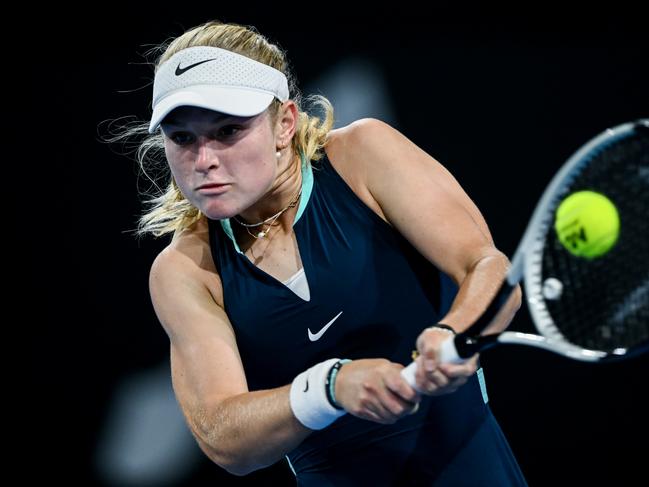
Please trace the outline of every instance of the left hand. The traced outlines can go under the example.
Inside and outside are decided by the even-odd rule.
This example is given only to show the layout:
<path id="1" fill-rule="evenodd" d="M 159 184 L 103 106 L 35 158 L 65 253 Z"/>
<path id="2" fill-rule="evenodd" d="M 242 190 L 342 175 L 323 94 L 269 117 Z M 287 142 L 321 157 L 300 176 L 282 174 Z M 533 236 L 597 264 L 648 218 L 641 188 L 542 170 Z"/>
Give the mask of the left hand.
<path id="1" fill-rule="evenodd" d="M 418 355 L 416 359 L 417 366 L 416 375 L 416 389 L 426 395 L 439 395 L 452 393 L 465 383 L 469 377 L 475 373 L 477 369 L 478 353 L 462 364 L 441 364 L 438 360 L 438 351 L 442 342 L 453 336 L 451 331 L 439 328 L 426 328 L 418 337 L 416 343 Z"/>

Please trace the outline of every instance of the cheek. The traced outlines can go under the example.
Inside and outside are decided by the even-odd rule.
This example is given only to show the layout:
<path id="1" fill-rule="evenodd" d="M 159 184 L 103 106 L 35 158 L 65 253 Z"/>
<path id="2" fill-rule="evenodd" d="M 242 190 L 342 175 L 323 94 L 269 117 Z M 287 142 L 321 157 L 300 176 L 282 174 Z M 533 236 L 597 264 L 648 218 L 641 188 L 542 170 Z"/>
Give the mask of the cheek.
<path id="1" fill-rule="evenodd" d="M 181 154 L 177 151 L 170 147 L 168 143 L 165 143 L 165 155 L 168 166 L 172 175 L 176 181 L 176 183 L 180 186 L 184 185 L 185 174 L 187 171 L 187 165 L 182 162 Z"/>
<path id="2" fill-rule="evenodd" d="M 269 151 L 267 148 L 273 144 L 267 140 L 267 137 L 258 137 L 250 141 L 244 146 L 240 147 L 241 150 L 231 159 L 231 164 L 228 164 L 228 170 L 237 175 L 240 183 L 253 193 L 266 189 L 273 183 L 277 173 L 277 160 L 274 152 Z"/>
<path id="3" fill-rule="evenodd" d="M 171 173 L 173 176 L 177 181 L 182 179 L 183 173 L 182 165 L 181 165 L 175 161 L 169 161 L 168 165 Z"/>
<path id="4" fill-rule="evenodd" d="M 255 195 L 259 198 L 271 189 L 275 182 L 277 175 L 277 169 L 275 161 L 276 160 L 266 157 L 251 165 L 246 170 L 246 188 L 249 193 Z"/>
<path id="5" fill-rule="evenodd" d="M 178 164 L 170 161 L 168 165 L 171 173 L 178 186 L 182 188 L 185 184 L 185 180 L 184 173 L 181 166 Z"/>
<path id="6" fill-rule="evenodd" d="M 168 159 L 168 166 L 171 174 L 179 190 L 190 202 L 194 203 L 192 200 L 192 180 L 186 165 L 181 164 L 177 161 Z"/>

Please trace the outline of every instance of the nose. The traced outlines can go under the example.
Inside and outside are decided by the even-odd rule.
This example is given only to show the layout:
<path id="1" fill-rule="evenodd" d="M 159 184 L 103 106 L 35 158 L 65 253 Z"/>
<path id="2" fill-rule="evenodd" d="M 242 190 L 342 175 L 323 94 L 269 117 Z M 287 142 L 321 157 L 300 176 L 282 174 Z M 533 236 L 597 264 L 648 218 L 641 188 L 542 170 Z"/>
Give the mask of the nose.
<path id="1" fill-rule="evenodd" d="M 210 140 L 208 137 L 200 136 L 197 142 L 197 149 L 195 167 L 196 170 L 203 173 L 207 173 L 212 169 L 218 168 L 220 164 L 218 150 L 216 146 L 217 143 L 213 140 Z"/>

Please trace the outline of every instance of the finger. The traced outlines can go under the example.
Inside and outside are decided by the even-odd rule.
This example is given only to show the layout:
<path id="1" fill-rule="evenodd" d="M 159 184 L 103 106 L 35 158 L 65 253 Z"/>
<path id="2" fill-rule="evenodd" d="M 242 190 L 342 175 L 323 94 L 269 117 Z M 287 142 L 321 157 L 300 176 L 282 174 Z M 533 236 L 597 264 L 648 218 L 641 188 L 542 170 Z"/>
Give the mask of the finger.
<path id="1" fill-rule="evenodd" d="M 417 390 L 410 386 L 400 373 L 400 370 L 404 367 L 399 367 L 399 364 L 395 364 L 397 372 L 399 373 L 391 374 L 385 377 L 384 381 L 387 389 L 401 398 L 412 403 L 419 401 L 421 397 Z"/>
<path id="2" fill-rule="evenodd" d="M 361 413 L 356 416 L 360 417 L 360 418 L 380 423 L 384 423 L 384 420 L 378 414 L 373 411 L 368 410 L 366 409 Z"/>
<path id="3" fill-rule="evenodd" d="M 418 390 L 424 392 L 427 386 L 427 380 L 424 368 L 424 358 L 420 355 L 416 360 L 415 383 Z"/>
<path id="4" fill-rule="evenodd" d="M 389 420 L 395 416 L 390 409 L 383 404 L 387 400 L 383 397 L 386 393 L 393 394 L 384 388 L 378 387 L 378 385 L 372 393 L 361 399 L 360 404 L 361 410 L 367 411 L 372 413 L 382 420 Z"/>
<path id="5" fill-rule="evenodd" d="M 428 395 L 436 393 L 438 389 L 446 387 L 450 380 L 438 369 L 436 369 L 431 372 L 427 372 L 418 364 L 416 375 L 416 384 L 421 393 Z"/>
<path id="6" fill-rule="evenodd" d="M 421 353 L 419 357 L 421 360 L 421 366 L 422 370 L 430 372 L 438 368 L 438 364 L 437 357 L 437 353 L 436 348 L 428 347 L 425 341 L 424 349 Z"/>
<path id="7" fill-rule="evenodd" d="M 359 408 L 356 415 L 367 419 L 377 420 L 381 420 L 381 409 L 377 406 L 373 400 L 362 400 L 359 405 Z"/>
<path id="8" fill-rule="evenodd" d="M 432 360 L 434 363 L 437 359 L 437 354 L 441 343 L 453 336 L 453 333 L 445 329 L 432 327 L 424 330 L 417 339 L 416 343 L 418 352 L 427 360 Z"/>
<path id="9" fill-rule="evenodd" d="M 378 417 L 379 417 L 381 422 L 386 424 L 390 424 L 394 423 L 398 419 L 399 415 L 393 413 L 388 407 L 381 403 L 373 404 L 373 409 Z"/>
<path id="10" fill-rule="evenodd" d="M 468 377 L 472 375 L 476 372 L 477 368 L 477 358 L 473 358 L 461 364 L 441 364 L 439 368 L 444 374 L 451 378 L 464 377 Z"/>
<path id="11" fill-rule="evenodd" d="M 419 336 L 416 343 L 417 349 L 419 356 L 426 360 L 430 360 L 434 361 L 436 357 L 436 338 L 434 334 L 429 330 L 424 330 Z"/>
<path id="12" fill-rule="evenodd" d="M 436 369 L 436 370 L 429 372 L 421 370 L 417 379 L 417 386 L 422 393 L 429 395 L 438 389 L 444 387 L 448 384 L 449 380 L 440 370 Z"/>
<path id="13" fill-rule="evenodd" d="M 408 412 L 412 410 L 416 402 L 403 399 L 402 397 L 396 394 L 390 390 L 386 388 L 385 395 L 381 398 L 383 406 L 390 412 L 395 416 L 399 417 Z"/>
<path id="14" fill-rule="evenodd" d="M 426 377 L 429 382 L 434 384 L 438 388 L 446 387 L 450 381 L 449 377 L 440 370 L 438 369 L 434 371 L 426 373 Z"/>
<path id="15" fill-rule="evenodd" d="M 417 367 L 416 377 L 419 373 L 419 378 L 418 385 L 420 385 L 420 389 L 429 393 L 440 387 L 444 387 L 448 384 L 449 380 L 436 364 L 431 365 L 422 357 L 420 357 L 420 362 Z"/>

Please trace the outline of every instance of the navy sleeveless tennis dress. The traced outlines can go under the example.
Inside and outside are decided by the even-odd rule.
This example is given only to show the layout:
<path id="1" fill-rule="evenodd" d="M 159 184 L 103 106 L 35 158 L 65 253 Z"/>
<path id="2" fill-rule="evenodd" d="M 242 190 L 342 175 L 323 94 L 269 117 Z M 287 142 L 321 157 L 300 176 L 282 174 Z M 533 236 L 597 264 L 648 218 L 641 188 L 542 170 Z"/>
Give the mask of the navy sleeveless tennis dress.
<path id="1" fill-rule="evenodd" d="M 437 322 L 448 311 L 457 291 L 455 284 L 415 250 L 404 237 L 366 206 L 343 180 L 326 157 L 312 164 L 302 161 L 303 189 L 294 228 L 304 270 L 283 283 L 257 267 L 241 252 L 233 236 L 229 220 L 209 221 L 211 253 L 222 281 L 225 310 L 233 326 L 250 390 L 270 389 L 290 384 L 296 375 L 315 364 L 333 357 L 354 359 L 384 358 L 407 366 L 418 335 L 426 327 Z M 456 486 L 522 486 L 527 485 L 507 442 L 489 408 L 481 370 L 454 393 L 437 397 L 423 396 L 418 412 L 387 426 L 346 414 L 324 429 L 315 431 L 286 456 L 300 486 Z"/>

